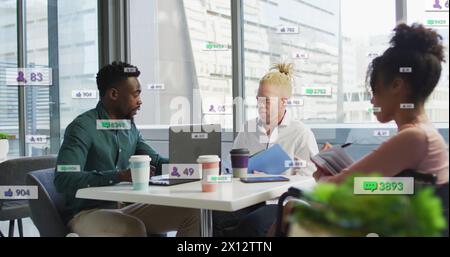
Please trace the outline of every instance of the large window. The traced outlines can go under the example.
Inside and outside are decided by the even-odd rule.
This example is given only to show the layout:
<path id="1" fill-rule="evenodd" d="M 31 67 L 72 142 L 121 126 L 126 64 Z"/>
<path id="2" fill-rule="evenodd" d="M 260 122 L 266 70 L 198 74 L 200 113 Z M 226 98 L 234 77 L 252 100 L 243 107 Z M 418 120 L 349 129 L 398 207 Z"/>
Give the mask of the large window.
<path id="1" fill-rule="evenodd" d="M 134 0 L 130 2 L 131 32 L 131 63 L 138 66 L 142 73 L 140 79 L 144 89 L 142 94 L 143 104 L 143 109 L 138 115 L 136 119 L 141 128 L 152 128 L 177 124 L 196 123 L 212 123 L 221 124 L 223 128 L 232 129 L 233 125 L 232 105 L 231 48 L 231 16 L 229 0 L 157 0 L 153 1 L 141 0 Z"/>
<path id="2" fill-rule="evenodd" d="M 284 61 L 294 63 L 296 67 L 292 104 L 289 108 L 296 118 L 310 124 L 378 124 L 372 112 L 372 107 L 366 85 L 367 67 L 374 57 L 381 55 L 388 46 L 392 31 L 401 17 L 396 17 L 396 1 L 388 0 L 367 1 L 349 0 L 320 1 L 316 0 L 282 0 L 278 1 L 256 0 L 244 0 L 244 66 L 245 74 L 244 97 L 246 105 L 246 119 L 257 116 L 256 92 L 261 78 L 273 64 Z M 138 118 L 138 123 L 145 125 L 166 125 L 180 121 L 171 119 L 176 111 L 171 104 L 180 96 L 188 99 L 192 109 L 185 116 L 191 122 L 199 121 L 198 115 L 205 121 L 221 123 L 225 128 L 232 128 L 232 115 L 230 106 L 232 102 L 231 59 L 231 41 L 230 0 L 152 1 L 131 1 L 131 61 L 143 69 L 142 81 L 146 90 L 143 95 L 145 106 Z M 440 85 L 427 104 L 427 109 L 433 122 L 448 122 L 448 93 L 448 72 L 444 72 Z M 410 6 L 419 4 L 422 12 L 426 3 L 422 1 L 408 1 L 407 15 L 409 24 L 413 21 L 414 11 Z M 440 30 L 448 46 L 448 26 Z M 196 102 L 198 96 L 202 101 L 201 111 Z M 154 110 L 153 105 L 161 106 L 159 110 Z"/>
<path id="3" fill-rule="evenodd" d="M 96 80 L 96 76 L 99 67 L 98 54 L 98 42 L 97 1 L 87 0 L 79 0 L 75 1 L 67 0 L 57 0 L 58 5 L 59 49 L 59 73 L 61 130 L 64 130 L 70 122 L 80 114 L 95 107 L 99 98 L 97 91 Z"/>
<path id="4" fill-rule="evenodd" d="M 98 70 L 98 39 L 97 16 L 97 1 L 85 0 L 72 1 L 68 0 L 28 0 L 22 2 L 26 5 L 24 10 L 25 22 L 24 68 L 52 68 L 54 75 L 51 86 L 25 86 L 25 111 L 26 135 L 24 139 L 26 143 L 25 154 L 32 156 L 53 153 L 57 153 L 66 126 L 79 114 L 94 107 L 99 98 L 96 90 L 95 75 Z M 1 14 L 0 21 L 0 68 L 17 67 L 18 62 L 17 51 L 17 18 L 16 1 L 10 1 L 2 0 L 0 10 Z M 1 77 L 0 97 L 6 98 L 0 102 L 0 130 L 11 133 L 18 136 L 19 99 L 17 86 L 6 86 Z M 19 151 L 18 140 L 11 141 L 10 155 L 17 155 Z"/>
<path id="5" fill-rule="evenodd" d="M 0 132 L 2 132 L 14 135 L 18 135 L 19 126 L 18 123 L 18 91 L 17 87 L 8 87 L 6 81 L 6 69 L 17 67 L 17 8 L 15 0 L 0 0 Z M 10 140 L 10 151 L 9 155 L 19 155 L 18 140 Z"/>
<path id="6" fill-rule="evenodd" d="M 431 120 L 435 122 L 449 122 L 449 29 L 448 24 L 449 16 L 449 7 L 448 0 L 433 1 L 427 0 L 418 0 L 414 1 L 407 1 L 407 19 L 408 23 L 418 22 L 438 31 L 439 34 L 443 36 L 443 41 L 445 53 L 445 63 L 443 63 L 441 78 L 436 88 L 426 103 L 426 109 Z M 442 21 L 446 21 L 446 24 L 441 24 Z"/>
<path id="7" fill-rule="evenodd" d="M 395 26 L 395 1 L 388 0 L 366 1 L 351 0 L 339 1 L 284 0 L 272 1 L 251 0 L 244 2 L 245 34 L 245 94 L 247 102 L 247 118 L 256 117 L 257 113 L 255 96 L 260 80 L 273 64 L 284 61 L 294 63 L 296 68 L 294 83 L 292 104 L 289 108 L 296 118 L 308 123 L 350 123 L 375 122 L 374 118 L 370 111 L 370 99 L 365 87 L 366 69 L 371 59 L 380 54 L 387 47 L 390 33 Z M 384 13 L 381 20 L 379 14 Z"/>
<path id="8" fill-rule="evenodd" d="M 25 154 L 32 156 L 45 154 L 49 153 L 50 147 L 50 94 L 55 85 L 48 86 L 25 86 L 25 95 L 26 111 L 25 115 L 26 125 L 26 149 Z M 47 1 L 39 0 L 29 0 L 25 2 L 25 15 L 26 19 L 25 38 L 25 68 L 49 68 L 48 34 L 49 34 Z"/>
<path id="9" fill-rule="evenodd" d="M 373 0 L 369 1 L 343 0 L 341 8 L 341 37 L 342 51 L 340 54 L 341 60 L 341 67 L 340 71 L 342 78 L 340 82 L 341 89 L 340 93 L 343 98 L 343 109 L 338 109 L 342 118 L 337 121 L 347 123 L 364 123 L 369 122 L 378 123 L 371 110 L 370 96 L 366 89 L 366 80 L 367 68 L 374 57 L 381 55 L 389 47 L 389 43 L 392 32 L 397 23 L 395 13 L 395 1 L 389 0 Z M 382 12 L 383 18 L 379 19 Z"/>
<path id="10" fill-rule="evenodd" d="M 400 1 L 386 0 L 243 0 L 243 45 L 234 46 L 243 50 L 245 118 L 250 119 L 257 116 L 256 92 L 261 78 L 273 64 L 284 61 L 295 63 L 294 94 L 289 109 L 296 118 L 315 128 L 352 128 L 380 126 L 371 112 L 370 96 L 366 90 L 366 71 L 371 60 L 386 49 L 393 29 L 397 23 L 396 13 L 404 11 L 407 23 L 420 22 L 436 29 L 444 38 L 446 58 L 441 79 L 438 86 L 427 102 L 426 109 L 432 121 L 448 128 L 449 119 L 448 26 L 448 1 L 420 0 L 406 1 L 406 10 L 396 10 Z M 24 0 L 25 44 L 22 49 L 18 45 L 17 0 L 0 0 L 0 131 L 16 135 L 17 139 L 10 141 L 10 155 L 19 155 L 19 142 L 26 142 L 25 155 L 38 155 L 57 152 L 65 128 L 79 114 L 94 107 L 99 98 L 95 81 L 99 65 L 98 0 Z M 232 35 L 231 0 L 129 0 L 127 4 L 128 15 L 119 20 L 110 21 L 111 28 L 129 18 L 125 31 L 127 49 L 121 49 L 130 62 L 141 69 L 143 108 L 135 119 L 139 128 L 153 132 L 156 127 L 165 129 L 170 125 L 192 123 L 220 123 L 225 130 L 233 129 L 233 99 L 232 71 Z M 26 138 L 19 138 L 19 87 L 6 85 L 6 69 L 18 66 L 18 46 L 24 53 L 25 68 L 52 68 L 56 75 L 50 87 L 24 87 Z M 165 137 L 153 137 L 153 133 L 145 133 L 148 140 L 156 139 L 165 142 Z M 32 141 L 31 136 L 41 136 L 45 141 Z M 442 5 L 440 9 L 433 8 L 436 2 Z"/>

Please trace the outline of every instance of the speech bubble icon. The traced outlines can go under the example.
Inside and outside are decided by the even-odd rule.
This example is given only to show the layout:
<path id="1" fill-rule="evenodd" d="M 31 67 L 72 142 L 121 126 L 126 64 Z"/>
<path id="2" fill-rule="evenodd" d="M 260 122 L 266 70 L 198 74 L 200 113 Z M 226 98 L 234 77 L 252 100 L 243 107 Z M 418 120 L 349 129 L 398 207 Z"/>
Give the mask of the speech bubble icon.
<path id="1" fill-rule="evenodd" d="M 102 127 L 106 128 L 110 128 L 111 123 L 109 122 L 102 122 Z"/>
<path id="2" fill-rule="evenodd" d="M 377 186 L 378 184 L 377 182 L 367 181 L 368 182 L 363 182 L 363 189 L 365 190 L 369 190 L 373 192 L 373 191 L 377 190 Z"/>

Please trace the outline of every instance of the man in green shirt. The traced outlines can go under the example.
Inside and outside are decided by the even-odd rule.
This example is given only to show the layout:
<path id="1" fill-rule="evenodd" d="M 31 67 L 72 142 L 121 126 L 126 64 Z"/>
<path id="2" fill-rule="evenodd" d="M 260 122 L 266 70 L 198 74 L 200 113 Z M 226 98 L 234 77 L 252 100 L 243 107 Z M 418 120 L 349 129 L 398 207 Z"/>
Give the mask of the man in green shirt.
<path id="1" fill-rule="evenodd" d="M 63 216 L 64 220 L 72 231 L 82 236 L 143 236 L 177 230 L 177 236 L 199 236 L 199 210 L 192 209 L 140 204 L 133 204 L 121 209 L 116 209 L 118 203 L 80 199 L 75 197 L 77 190 L 83 188 L 115 185 L 120 182 L 131 182 L 131 173 L 129 167 L 129 158 L 133 155 L 149 155 L 152 159 L 151 163 L 157 174 L 161 174 L 161 165 L 169 162 L 146 144 L 134 123 L 133 119 L 142 104 L 140 96 L 141 92 L 141 86 L 138 79 L 140 72 L 137 67 L 122 62 L 115 62 L 101 69 L 97 75 L 97 83 L 100 94 L 100 100 L 96 108 L 86 112 L 77 117 L 66 129 L 63 143 L 58 155 L 56 173 L 54 183 L 58 192 L 64 195 L 66 204 Z M 125 127 L 119 129 L 111 120 L 121 120 Z"/>

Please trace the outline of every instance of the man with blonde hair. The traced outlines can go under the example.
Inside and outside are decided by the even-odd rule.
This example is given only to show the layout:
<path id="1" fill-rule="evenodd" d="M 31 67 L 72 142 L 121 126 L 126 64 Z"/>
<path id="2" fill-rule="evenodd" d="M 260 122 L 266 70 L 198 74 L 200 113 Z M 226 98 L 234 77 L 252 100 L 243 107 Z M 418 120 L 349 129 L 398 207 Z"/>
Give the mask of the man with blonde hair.
<path id="1" fill-rule="evenodd" d="M 259 117 L 246 122 L 234 142 L 233 149 L 244 148 L 248 148 L 251 155 L 267 149 L 271 147 L 275 144 L 279 144 L 292 160 L 298 160 L 297 166 L 289 169 L 283 174 L 288 175 L 298 175 L 311 176 L 316 169 L 314 164 L 310 162 L 310 158 L 319 152 L 316 140 L 311 130 L 305 126 L 302 122 L 294 119 L 286 108 L 288 101 L 292 96 L 293 73 L 294 69 L 293 64 L 281 63 L 276 65 L 260 80 L 260 84 L 257 95 L 258 103 L 258 111 Z"/>
<path id="2" fill-rule="evenodd" d="M 260 81 L 257 97 L 258 103 L 258 117 L 246 122 L 236 138 L 233 145 L 233 149 L 247 148 L 250 152 L 250 155 L 266 150 L 276 144 L 280 145 L 285 152 L 289 155 L 292 160 L 296 160 L 294 167 L 288 169 L 282 174 L 287 175 L 295 175 L 312 176 L 316 169 L 315 165 L 310 162 L 310 158 L 319 152 L 315 138 L 311 130 L 305 126 L 302 122 L 294 119 L 286 108 L 288 101 L 292 96 L 294 69 L 294 65 L 289 63 L 281 63 L 275 65 Z M 215 236 L 264 236 L 267 232 L 276 217 L 276 205 L 269 205 L 264 208 L 260 208 L 266 204 L 264 203 L 252 206 L 233 213 L 219 212 L 213 212 L 214 229 L 213 231 Z M 261 173 L 256 170 L 255 173 Z M 229 229 L 234 227 L 238 229 Z"/>

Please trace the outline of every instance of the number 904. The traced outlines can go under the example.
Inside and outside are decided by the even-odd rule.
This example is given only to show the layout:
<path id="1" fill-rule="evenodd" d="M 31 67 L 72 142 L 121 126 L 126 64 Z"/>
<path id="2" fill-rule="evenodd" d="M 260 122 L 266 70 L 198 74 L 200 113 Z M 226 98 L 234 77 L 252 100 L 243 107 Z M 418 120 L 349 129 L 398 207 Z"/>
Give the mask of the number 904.
<path id="1" fill-rule="evenodd" d="M 21 189 L 17 189 L 16 191 L 16 195 L 19 196 L 30 196 L 30 192 L 29 190 Z"/>

